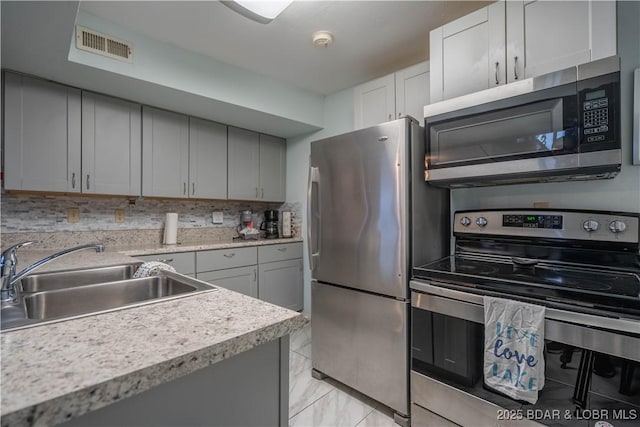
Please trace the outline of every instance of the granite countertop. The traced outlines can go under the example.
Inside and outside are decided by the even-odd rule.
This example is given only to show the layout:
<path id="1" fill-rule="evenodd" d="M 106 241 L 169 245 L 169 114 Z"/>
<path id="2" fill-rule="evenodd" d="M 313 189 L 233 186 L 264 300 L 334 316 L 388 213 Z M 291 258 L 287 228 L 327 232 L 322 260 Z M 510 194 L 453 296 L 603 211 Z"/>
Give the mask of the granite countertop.
<path id="1" fill-rule="evenodd" d="M 0 412 L 2 426 L 27 426 L 56 424 L 139 393 L 159 384 L 178 378 L 262 344 L 287 335 L 304 326 L 308 321 L 302 314 L 221 288 L 172 300 L 0 333 L 1 363 L 0 386 L 2 390 Z M 44 271 L 130 263 L 138 260 L 117 252 L 102 252 L 82 251 L 61 258 L 37 270 Z M 52 252 L 25 250 L 18 255 L 22 267 Z M 220 248 L 215 245 L 186 246 L 188 250 Z M 252 242 L 262 244 L 283 243 L 275 240 Z"/>

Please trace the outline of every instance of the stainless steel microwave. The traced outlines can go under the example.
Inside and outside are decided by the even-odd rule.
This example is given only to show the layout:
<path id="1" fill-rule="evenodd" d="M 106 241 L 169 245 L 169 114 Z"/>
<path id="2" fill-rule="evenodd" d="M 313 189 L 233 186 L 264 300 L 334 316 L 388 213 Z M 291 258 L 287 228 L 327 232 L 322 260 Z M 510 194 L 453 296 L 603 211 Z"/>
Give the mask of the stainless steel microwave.
<path id="1" fill-rule="evenodd" d="M 503 184 L 612 178 L 617 175 L 621 167 L 620 130 L 620 58 L 615 56 L 559 71 L 425 106 L 425 133 L 427 149 L 425 160 L 425 180 L 434 185 L 454 188 Z"/>

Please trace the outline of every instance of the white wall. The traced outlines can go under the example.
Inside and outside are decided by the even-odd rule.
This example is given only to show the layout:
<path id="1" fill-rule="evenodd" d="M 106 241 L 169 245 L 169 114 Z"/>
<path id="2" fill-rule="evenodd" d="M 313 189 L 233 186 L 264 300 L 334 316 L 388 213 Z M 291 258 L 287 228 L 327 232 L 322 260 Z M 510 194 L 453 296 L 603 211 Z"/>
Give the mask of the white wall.
<path id="1" fill-rule="evenodd" d="M 622 171 L 615 179 L 574 182 L 516 185 L 452 190 L 451 194 L 452 210 L 489 208 L 532 207 L 534 202 L 548 202 L 551 208 L 565 208 L 607 210 L 630 212 L 640 212 L 640 166 L 631 165 L 632 153 L 633 69 L 640 67 L 640 2 L 630 1 L 618 2 L 618 52 L 621 57 L 621 95 L 622 113 L 621 117 Z"/>
<path id="2" fill-rule="evenodd" d="M 286 193 L 288 203 L 300 203 L 304 206 L 303 211 L 302 229 L 305 240 L 304 251 L 304 313 L 310 313 L 310 275 L 306 242 L 306 201 L 310 147 L 311 142 L 317 140 L 347 132 L 352 131 L 354 126 L 353 107 L 353 89 L 349 89 L 325 97 L 324 110 L 325 127 L 320 131 L 300 137 L 292 138 L 287 140 L 287 184 Z"/>

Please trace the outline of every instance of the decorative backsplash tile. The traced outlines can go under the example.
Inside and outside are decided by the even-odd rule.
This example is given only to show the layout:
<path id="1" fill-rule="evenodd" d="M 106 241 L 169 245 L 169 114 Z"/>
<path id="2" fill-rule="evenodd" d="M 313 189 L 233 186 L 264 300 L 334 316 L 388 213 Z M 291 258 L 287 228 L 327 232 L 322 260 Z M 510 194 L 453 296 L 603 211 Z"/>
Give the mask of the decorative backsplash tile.
<path id="1" fill-rule="evenodd" d="M 162 230 L 164 226 L 165 214 L 170 211 L 179 213 L 178 225 L 179 229 L 196 229 L 209 228 L 234 229 L 239 223 L 241 210 L 253 210 L 257 226 L 262 222 L 264 210 L 271 209 L 288 210 L 294 212 L 293 218 L 294 226 L 301 226 L 301 203 L 275 204 L 271 203 L 224 201 L 212 201 L 137 199 L 131 201 L 123 198 L 99 198 L 60 196 L 44 196 L 1 194 L 2 212 L 0 226 L 1 233 L 66 232 L 147 230 Z M 76 223 L 68 223 L 67 218 L 67 208 L 78 208 L 80 212 L 80 221 Z M 115 223 L 115 209 L 125 210 L 125 223 Z M 213 224 L 212 215 L 214 211 L 223 211 L 223 224 Z"/>

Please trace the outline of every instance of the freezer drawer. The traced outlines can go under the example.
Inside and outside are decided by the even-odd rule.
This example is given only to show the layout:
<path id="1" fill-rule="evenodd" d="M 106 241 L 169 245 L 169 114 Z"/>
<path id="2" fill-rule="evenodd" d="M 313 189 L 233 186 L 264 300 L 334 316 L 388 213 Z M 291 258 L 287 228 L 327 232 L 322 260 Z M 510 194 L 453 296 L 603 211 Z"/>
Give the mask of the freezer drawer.
<path id="1" fill-rule="evenodd" d="M 386 405 L 402 415 L 408 416 L 408 319 L 409 307 L 408 302 L 311 281 L 312 323 L 312 358 L 313 368 L 345 384 Z"/>

